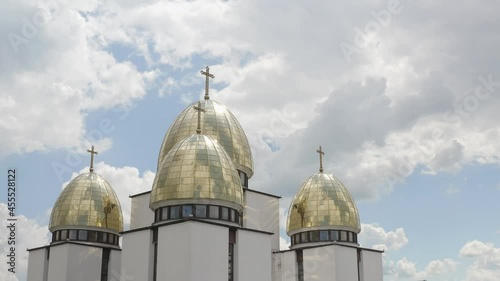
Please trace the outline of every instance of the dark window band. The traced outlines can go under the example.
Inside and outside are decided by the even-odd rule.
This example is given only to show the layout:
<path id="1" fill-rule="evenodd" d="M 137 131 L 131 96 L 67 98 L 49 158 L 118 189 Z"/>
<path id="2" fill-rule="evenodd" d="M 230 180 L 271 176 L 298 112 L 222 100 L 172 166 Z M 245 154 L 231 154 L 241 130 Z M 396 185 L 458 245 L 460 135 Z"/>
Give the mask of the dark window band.
<path id="1" fill-rule="evenodd" d="M 358 243 L 357 239 L 357 235 L 355 232 L 338 230 L 317 230 L 313 231 L 309 231 L 303 232 L 296 234 L 291 237 L 291 245 L 295 245 L 304 243 L 325 242 L 334 242 L 332 241 Z"/>
<path id="2" fill-rule="evenodd" d="M 52 233 L 52 242 L 64 241 L 68 240 L 79 241 L 94 242 L 107 244 L 114 245 L 119 245 L 119 236 L 117 235 L 105 232 L 88 230 L 79 230 L 71 229 L 69 230 L 62 230 L 56 231 Z"/>
<path id="3" fill-rule="evenodd" d="M 184 204 L 182 205 L 167 206 L 155 210 L 155 222 L 163 221 L 168 220 L 173 220 L 192 217 L 197 218 L 203 218 L 214 219 L 232 222 L 240 224 L 240 214 L 237 210 L 230 208 L 222 206 L 213 205 L 193 204 Z"/>

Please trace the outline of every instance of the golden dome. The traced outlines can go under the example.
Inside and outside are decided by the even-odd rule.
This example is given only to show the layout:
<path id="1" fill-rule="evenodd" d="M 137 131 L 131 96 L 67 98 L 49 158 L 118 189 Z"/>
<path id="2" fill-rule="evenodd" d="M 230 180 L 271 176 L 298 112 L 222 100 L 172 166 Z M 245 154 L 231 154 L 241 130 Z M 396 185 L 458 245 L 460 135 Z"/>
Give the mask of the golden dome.
<path id="1" fill-rule="evenodd" d="M 243 192 L 238 173 L 226 151 L 215 141 L 206 135 L 195 134 L 181 141 L 174 147 L 166 155 L 158 170 L 153 183 L 150 202 L 150 208 L 154 210 L 160 207 L 187 203 L 210 204 L 220 205 L 232 208 L 240 211 L 243 207 Z"/>
<path id="2" fill-rule="evenodd" d="M 99 175 L 93 172 L 90 172 L 79 175 L 69 183 L 61 193 L 53 207 L 50 219 L 49 230 L 52 232 L 63 229 L 86 229 L 104 231 L 108 231 L 118 235 L 123 229 L 123 221 L 120 203 L 116 194 L 108 182 Z"/>
<path id="3" fill-rule="evenodd" d="M 360 221 L 358 211 L 354 201 L 348 191 L 341 182 L 332 175 L 320 172 L 310 177 L 302 186 L 293 199 L 289 209 L 287 223 L 287 234 L 291 236 L 302 231 L 331 229 L 352 231 L 358 233 L 360 232 Z"/>
<path id="4" fill-rule="evenodd" d="M 225 150 L 232 160 L 236 168 L 246 174 L 250 178 L 253 174 L 253 162 L 251 150 L 246 136 L 240 124 L 231 112 L 224 106 L 213 100 L 207 99 L 200 102 L 205 112 L 202 117 L 202 123 L 201 127 L 203 134 L 217 141 Z M 168 130 L 161 146 L 158 161 L 158 169 L 169 151 L 180 141 L 196 133 L 198 116 L 196 111 L 193 107 L 199 102 L 195 102 L 187 107 L 177 118 Z"/>

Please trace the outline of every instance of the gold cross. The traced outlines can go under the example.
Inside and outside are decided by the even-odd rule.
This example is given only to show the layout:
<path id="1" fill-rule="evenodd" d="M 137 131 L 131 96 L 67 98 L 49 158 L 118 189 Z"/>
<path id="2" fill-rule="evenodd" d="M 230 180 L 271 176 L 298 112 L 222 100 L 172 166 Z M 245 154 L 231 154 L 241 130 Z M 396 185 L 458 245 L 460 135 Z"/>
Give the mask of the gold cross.
<path id="1" fill-rule="evenodd" d="M 197 112 L 198 110 L 198 120 L 197 131 L 196 129 L 197 134 L 201 134 L 201 112 L 206 112 L 206 110 L 202 108 L 201 107 L 201 103 L 202 102 L 198 101 L 198 105 L 193 107 Z"/>
<path id="2" fill-rule="evenodd" d="M 96 154 L 97 156 L 98 152 L 94 150 L 94 146 L 92 144 L 91 149 L 92 150 L 87 150 L 91 155 L 90 170 L 89 168 L 90 172 L 93 172 L 94 168 L 93 170 L 94 154 Z"/>
<path id="3" fill-rule="evenodd" d="M 212 74 L 210 74 L 209 70 L 210 70 L 208 66 L 206 66 L 206 71 L 201 70 L 200 72 L 201 74 L 206 76 L 205 90 L 205 94 L 204 99 L 207 100 L 209 99 L 209 78 L 213 78 L 216 77 Z"/>
<path id="4" fill-rule="evenodd" d="M 322 151 L 322 147 L 320 146 L 319 145 L 319 150 L 317 150 L 317 153 L 319 153 L 320 159 L 320 170 L 319 170 L 322 174 L 323 170 L 323 155 L 324 155 L 326 154 Z"/>

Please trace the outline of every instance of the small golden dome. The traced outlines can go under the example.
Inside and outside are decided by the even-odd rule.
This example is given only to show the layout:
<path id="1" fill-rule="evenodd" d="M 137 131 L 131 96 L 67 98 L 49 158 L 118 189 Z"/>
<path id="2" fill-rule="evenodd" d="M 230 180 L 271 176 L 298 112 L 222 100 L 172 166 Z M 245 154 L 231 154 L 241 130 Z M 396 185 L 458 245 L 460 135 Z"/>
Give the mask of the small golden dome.
<path id="1" fill-rule="evenodd" d="M 249 178 L 253 176 L 253 162 L 251 150 L 246 136 L 240 124 L 231 112 L 224 106 L 215 101 L 209 99 L 201 101 L 202 107 L 205 111 L 202 117 L 202 124 L 201 128 L 204 135 L 208 136 L 214 140 L 217 140 L 231 158 L 236 168 L 246 174 Z M 187 107 L 176 119 L 167 132 L 162 143 L 158 159 L 158 169 L 169 151 L 180 141 L 196 133 L 198 116 L 197 112 L 193 107 L 199 102 L 195 102 Z"/>
<path id="2" fill-rule="evenodd" d="M 342 183 L 332 175 L 320 172 L 310 177 L 302 186 L 293 199 L 289 209 L 287 223 L 287 234 L 291 236 L 302 231 L 331 229 L 352 231 L 358 233 L 360 232 L 360 221 L 358 211 L 354 201 L 348 191 Z"/>
<path id="3" fill-rule="evenodd" d="M 197 204 L 214 204 L 229 207 L 238 210 L 242 210 L 243 206 L 243 192 L 238 173 L 226 151 L 215 141 L 206 135 L 195 134 L 181 141 L 166 154 L 163 161 L 159 167 L 153 183 L 150 202 L 150 208 L 154 210 L 160 207 L 171 205 L 190 203 Z"/>
<path id="4" fill-rule="evenodd" d="M 52 232 L 63 229 L 86 229 L 103 231 L 107 231 L 118 235 L 120 231 L 123 231 L 123 221 L 120 203 L 116 194 L 108 182 L 99 175 L 93 172 L 89 172 L 80 175 L 73 179 L 63 190 L 53 207 L 50 219 L 49 230 Z"/>

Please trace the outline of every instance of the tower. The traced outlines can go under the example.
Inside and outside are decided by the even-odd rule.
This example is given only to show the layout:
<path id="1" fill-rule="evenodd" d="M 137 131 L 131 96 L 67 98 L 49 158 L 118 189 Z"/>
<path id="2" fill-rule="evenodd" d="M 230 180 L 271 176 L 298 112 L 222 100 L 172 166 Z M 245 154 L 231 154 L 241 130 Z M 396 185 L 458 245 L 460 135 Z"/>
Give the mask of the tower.
<path id="1" fill-rule="evenodd" d="M 249 189 L 248 180 L 253 174 L 253 160 L 247 138 L 241 126 L 234 116 L 226 107 L 211 99 L 208 93 L 208 79 L 214 77 L 208 68 L 200 73 L 206 76 L 205 95 L 203 99 L 188 106 L 174 121 L 165 135 L 159 152 L 157 170 L 151 191 L 132 196 L 131 230 L 123 232 L 123 244 L 122 261 L 129 274 L 141 280 L 236 280 L 240 281 L 253 280 L 271 281 L 272 259 L 272 248 L 279 249 L 279 224 L 278 197 Z M 145 263 L 136 263 L 142 259 Z"/>
<path id="2" fill-rule="evenodd" d="M 119 234 L 123 229 L 123 223 L 121 207 L 116 194 L 110 184 L 101 176 L 93 171 L 93 156 L 97 153 L 92 145 L 91 154 L 91 162 L 89 172 L 78 175 L 65 187 L 57 199 L 51 213 L 49 229 L 52 234 L 52 241 L 50 245 L 34 249 L 30 249 L 28 277 L 28 281 L 38 281 L 95 280 L 108 281 L 113 273 L 118 274 L 120 270 L 121 258 L 119 240 Z"/>
<path id="3" fill-rule="evenodd" d="M 355 202 L 346 187 L 333 175 L 325 173 L 323 167 L 323 155 L 325 154 L 320 146 L 318 151 L 320 158 L 320 167 L 319 172 L 313 175 L 303 183 L 291 202 L 288 214 L 287 227 L 287 233 L 291 239 L 291 251 L 283 251 L 274 255 L 275 281 L 294 280 L 292 281 L 321 280 L 348 281 L 381 281 L 383 276 L 381 255 L 380 251 L 359 247 L 357 236 L 361 230 L 359 215 Z"/>

